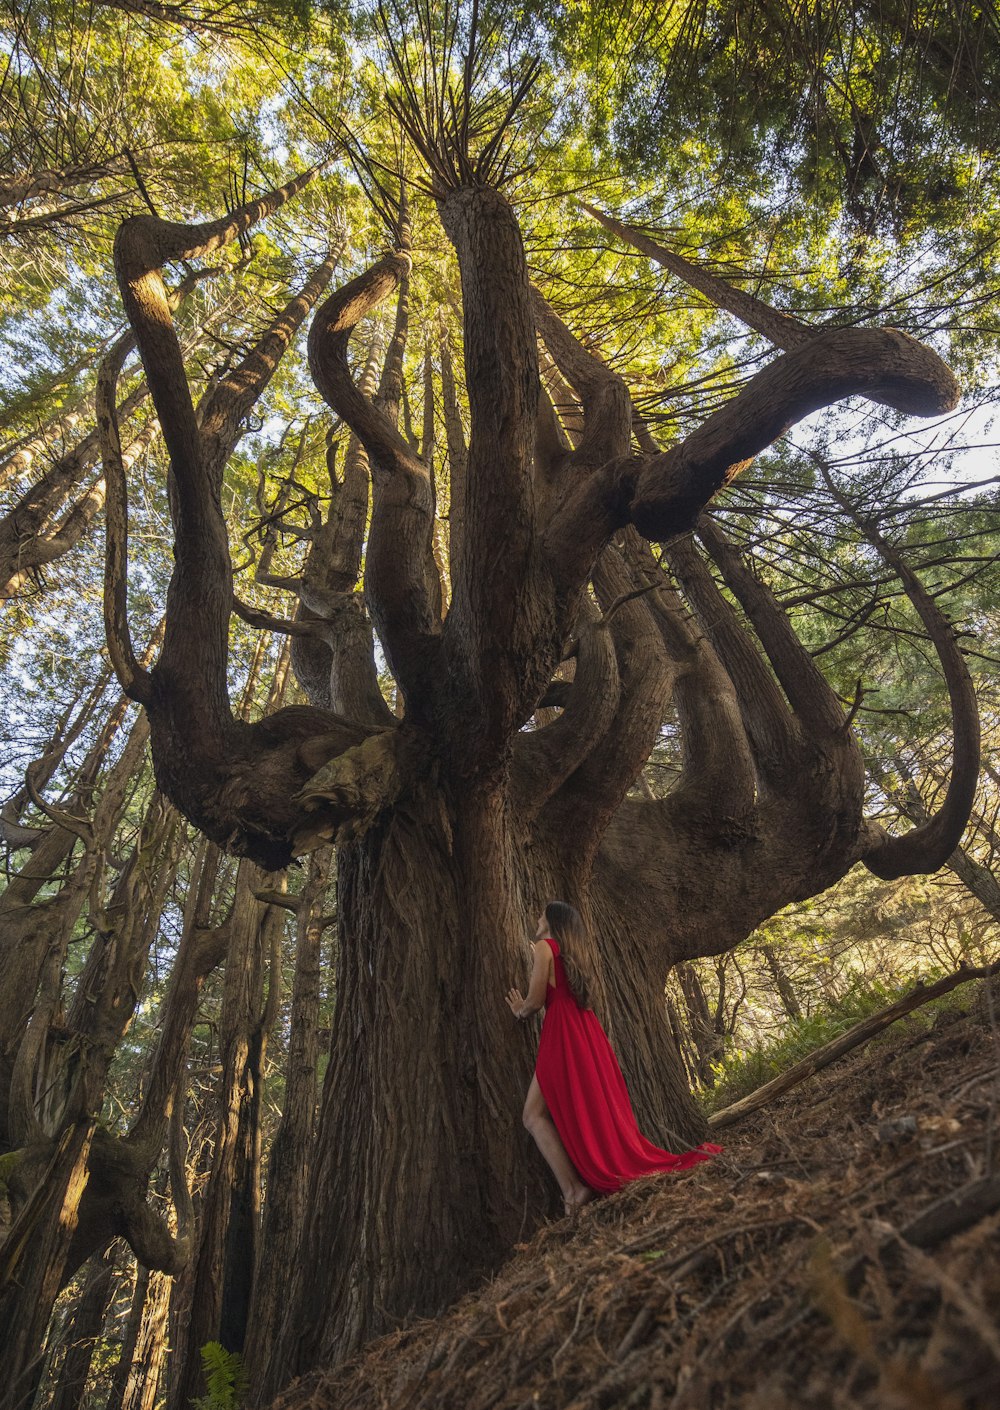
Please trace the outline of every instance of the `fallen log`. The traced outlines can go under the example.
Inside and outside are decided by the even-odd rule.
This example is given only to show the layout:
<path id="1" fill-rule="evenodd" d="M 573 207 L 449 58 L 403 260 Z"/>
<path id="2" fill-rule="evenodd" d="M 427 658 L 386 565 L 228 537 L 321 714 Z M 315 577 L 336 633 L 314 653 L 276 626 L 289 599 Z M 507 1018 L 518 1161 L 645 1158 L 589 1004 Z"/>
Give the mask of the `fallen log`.
<path id="1" fill-rule="evenodd" d="M 972 980 L 989 978 L 1000 973 L 1000 959 L 991 965 L 978 967 L 961 964 L 957 970 L 928 986 L 920 980 L 909 994 L 867 1018 L 834 1039 L 816 1049 L 804 1059 L 742 1099 L 710 1116 L 707 1124 L 714 1130 L 731 1125 L 757 1110 L 853 1049 L 869 1041 L 892 1024 L 921 1006 Z"/>

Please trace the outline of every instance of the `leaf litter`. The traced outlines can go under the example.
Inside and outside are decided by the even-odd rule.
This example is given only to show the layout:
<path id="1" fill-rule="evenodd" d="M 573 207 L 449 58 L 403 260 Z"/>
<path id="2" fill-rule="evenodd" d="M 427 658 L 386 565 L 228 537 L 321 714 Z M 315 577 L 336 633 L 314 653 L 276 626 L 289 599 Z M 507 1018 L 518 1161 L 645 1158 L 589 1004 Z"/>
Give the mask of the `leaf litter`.
<path id="1" fill-rule="evenodd" d="M 1000 1403 L 1000 1170 L 997 1122 L 1000 1044 L 991 1018 L 996 1005 L 981 983 L 960 1008 L 941 1009 L 933 1022 L 908 1019 L 726 1131 L 725 1154 L 680 1176 L 648 1178 L 536 1232 L 491 1279 L 433 1319 L 418 1319 L 368 1344 L 348 1363 L 293 1383 L 275 1402 L 274 1410 L 680 1410 L 847 1410 L 996 1410 Z"/>

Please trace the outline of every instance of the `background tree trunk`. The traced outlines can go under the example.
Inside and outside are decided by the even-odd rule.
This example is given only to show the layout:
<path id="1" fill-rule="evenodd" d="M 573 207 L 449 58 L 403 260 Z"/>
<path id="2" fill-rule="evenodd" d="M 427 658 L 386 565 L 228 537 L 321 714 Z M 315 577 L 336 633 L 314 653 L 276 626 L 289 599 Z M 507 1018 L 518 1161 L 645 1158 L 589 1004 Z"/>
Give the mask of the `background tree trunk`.
<path id="1" fill-rule="evenodd" d="M 322 935 L 329 918 L 323 912 L 332 858 L 330 848 L 324 848 L 310 855 L 308 880 L 296 899 L 296 959 L 291 1006 L 289 1045 L 281 1119 L 271 1147 L 263 1218 L 248 1326 L 253 1330 L 247 1343 L 246 1357 L 252 1386 L 264 1380 L 287 1303 L 288 1269 L 298 1264 L 313 1155 L 316 1119 Z"/>
<path id="2" fill-rule="evenodd" d="M 55 1390 L 46 1410 L 78 1410 L 84 1397 L 96 1342 L 102 1332 L 106 1312 L 114 1291 L 117 1247 L 113 1246 L 92 1260 L 87 1277 L 63 1337 L 66 1349 Z"/>

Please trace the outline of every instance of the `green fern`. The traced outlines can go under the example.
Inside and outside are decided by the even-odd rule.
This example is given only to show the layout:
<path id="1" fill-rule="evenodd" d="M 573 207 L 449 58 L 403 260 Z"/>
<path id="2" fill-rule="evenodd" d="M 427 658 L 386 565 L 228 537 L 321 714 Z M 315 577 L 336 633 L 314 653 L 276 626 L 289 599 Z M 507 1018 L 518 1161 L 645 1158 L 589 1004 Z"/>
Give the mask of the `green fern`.
<path id="1" fill-rule="evenodd" d="M 248 1372 L 241 1356 L 226 1350 L 217 1342 L 210 1342 L 201 1348 L 202 1365 L 208 1393 L 192 1401 L 193 1410 L 238 1410 L 249 1389 Z"/>

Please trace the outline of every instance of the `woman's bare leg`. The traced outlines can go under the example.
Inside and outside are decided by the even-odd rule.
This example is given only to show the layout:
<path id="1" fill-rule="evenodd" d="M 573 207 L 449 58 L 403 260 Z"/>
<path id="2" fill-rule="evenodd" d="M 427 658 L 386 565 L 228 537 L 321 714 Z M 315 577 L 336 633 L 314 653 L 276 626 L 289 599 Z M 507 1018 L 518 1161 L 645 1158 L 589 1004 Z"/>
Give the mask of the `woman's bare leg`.
<path id="1" fill-rule="evenodd" d="M 595 1197 L 595 1192 L 583 1182 L 568 1156 L 546 1106 L 537 1079 L 533 1076 L 527 1095 L 523 1113 L 523 1123 L 534 1139 L 542 1155 L 551 1169 L 559 1185 L 568 1211 L 578 1208 Z"/>

